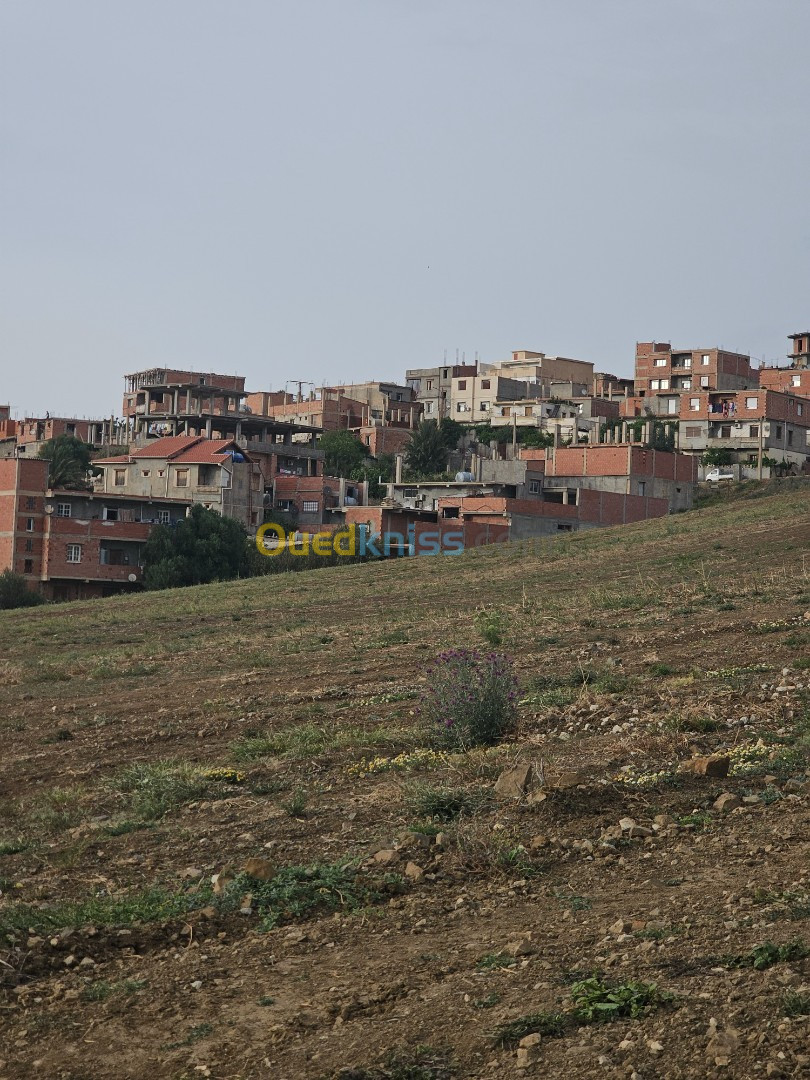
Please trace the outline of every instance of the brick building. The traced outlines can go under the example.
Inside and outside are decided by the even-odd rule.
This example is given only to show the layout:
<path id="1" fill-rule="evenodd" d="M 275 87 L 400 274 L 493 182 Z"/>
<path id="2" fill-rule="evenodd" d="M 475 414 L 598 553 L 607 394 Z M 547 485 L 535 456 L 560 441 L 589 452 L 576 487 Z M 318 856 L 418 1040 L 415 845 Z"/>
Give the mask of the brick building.
<path id="1" fill-rule="evenodd" d="M 364 505 L 368 503 L 368 485 L 363 482 L 348 481 L 344 478 L 325 476 L 310 477 L 288 476 L 277 476 L 273 484 L 272 505 L 278 511 L 291 515 L 299 526 L 339 523 L 343 520 L 341 514 L 345 506 Z"/>
<path id="2" fill-rule="evenodd" d="M 768 389 L 776 390 L 810 398 L 810 332 L 803 332 L 788 336 L 792 344 L 792 351 L 787 355 L 792 364 L 782 367 L 764 367 L 760 369 L 760 385 Z"/>
<path id="3" fill-rule="evenodd" d="M 48 461 L 19 457 L 0 461 L 0 570 L 9 569 L 23 576 L 30 587 L 55 600 L 101 597 L 142 587 L 141 552 L 155 523 L 170 524 L 184 518 L 189 504 L 169 498 L 140 498 L 102 492 L 50 489 L 48 485 Z"/>
<path id="4" fill-rule="evenodd" d="M 669 394 L 674 398 L 679 392 L 697 390 L 728 390 L 745 389 L 759 384 L 758 371 L 751 367 L 750 357 L 716 348 L 688 349 L 673 350 L 669 343 L 651 342 L 639 342 L 636 346 L 634 393 L 638 398 Z M 678 410 L 676 404 L 669 410 L 675 414 Z"/>

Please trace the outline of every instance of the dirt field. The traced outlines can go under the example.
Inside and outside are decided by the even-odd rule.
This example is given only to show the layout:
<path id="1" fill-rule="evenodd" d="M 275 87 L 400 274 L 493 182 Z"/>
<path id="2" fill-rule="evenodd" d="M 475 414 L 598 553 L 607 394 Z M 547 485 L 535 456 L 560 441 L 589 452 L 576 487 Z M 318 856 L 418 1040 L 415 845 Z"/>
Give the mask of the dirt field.
<path id="1" fill-rule="evenodd" d="M 548 543 L 333 570 L 10 613 L 0 623 L 0 1076 L 87 1080 L 138 1078 L 437 1080 L 453 1077 L 810 1077 L 810 504 L 801 488 L 631 527 L 566 536 Z M 515 660 L 521 684 L 520 732 L 498 747 L 453 755 L 430 754 L 416 712 L 430 659 L 447 647 L 489 647 L 484 632 Z M 505 769 L 520 764 L 535 766 L 522 798 L 499 797 L 493 786 Z M 727 777 L 679 771 L 691 757 L 729 754 Z"/>

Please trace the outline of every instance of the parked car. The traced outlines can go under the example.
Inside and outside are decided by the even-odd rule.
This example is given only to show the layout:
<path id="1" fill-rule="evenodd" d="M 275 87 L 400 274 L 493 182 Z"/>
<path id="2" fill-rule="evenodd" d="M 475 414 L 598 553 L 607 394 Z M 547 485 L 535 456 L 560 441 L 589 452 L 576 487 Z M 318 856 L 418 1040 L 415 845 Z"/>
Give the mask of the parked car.
<path id="1" fill-rule="evenodd" d="M 717 467 L 708 471 L 705 476 L 705 481 L 710 482 L 727 481 L 731 481 L 735 480 L 734 472 L 727 468 Z"/>

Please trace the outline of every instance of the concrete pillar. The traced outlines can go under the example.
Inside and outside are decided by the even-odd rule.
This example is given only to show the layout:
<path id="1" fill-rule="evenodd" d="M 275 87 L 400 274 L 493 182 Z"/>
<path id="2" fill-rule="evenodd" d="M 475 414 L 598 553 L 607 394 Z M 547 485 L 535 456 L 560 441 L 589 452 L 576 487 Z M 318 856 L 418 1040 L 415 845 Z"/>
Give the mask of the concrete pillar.
<path id="1" fill-rule="evenodd" d="M 395 484 L 402 484 L 403 455 L 397 454 L 395 458 Z"/>
<path id="2" fill-rule="evenodd" d="M 339 485 L 338 502 L 339 507 L 343 508 L 345 504 L 346 492 L 346 479 L 341 477 L 339 481 Z"/>

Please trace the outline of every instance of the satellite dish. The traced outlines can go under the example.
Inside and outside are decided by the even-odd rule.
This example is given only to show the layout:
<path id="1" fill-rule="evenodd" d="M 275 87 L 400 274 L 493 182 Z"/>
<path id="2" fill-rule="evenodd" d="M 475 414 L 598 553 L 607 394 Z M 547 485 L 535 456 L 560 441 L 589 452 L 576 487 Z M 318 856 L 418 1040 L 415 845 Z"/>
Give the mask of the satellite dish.
<path id="1" fill-rule="evenodd" d="M 50 503 L 46 503 L 44 506 L 44 512 L 47 514 L 53 514 L 54 510 L 54 506 Z"/>
<path id="2" fill-rule="evenodd" d="M 137 580 L 137 575 L 134 573 L 130 573 L 128 576 L 128 581 L 131 583 L 135 583 Z"/>

